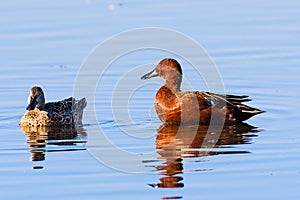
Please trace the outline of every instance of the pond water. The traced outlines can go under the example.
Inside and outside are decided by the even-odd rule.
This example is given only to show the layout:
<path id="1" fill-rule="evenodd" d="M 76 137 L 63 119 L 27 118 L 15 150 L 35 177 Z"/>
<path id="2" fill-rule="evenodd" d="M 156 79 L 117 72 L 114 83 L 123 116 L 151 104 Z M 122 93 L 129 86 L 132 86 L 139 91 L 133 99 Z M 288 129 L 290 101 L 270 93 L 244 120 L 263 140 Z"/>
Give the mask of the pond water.
<path id="1" fill-rule="evenodd" d="M 0 6 L 1 16 L 0 49 L 0 136 L 0 195 L 1 199 L 141 199 L 278 199 L 299 199 L 300 171 L 299 100 L 300 50 L 300 1 L 283 1 L 215 1 L 211 2 L 191 1 L 97 1 L 93 0 L 40 2 L 36 0 L 22 1 L 4 1 Z M 103 42 L 113 38 L 126 31 L 145 27 L 156 27 L 186 36 L 205 49 L 208 60 L 217 70 L 226 93 L 249 95 L 252 101 L 247 104 L 267 111 L 252 118 L 242 125 L 225 127 L 217 138 L 214 127 L 208 131 L 208 127 L 187 127 L 178 131 L 178 127 L 162 127 L 153 107 L 153 97 L 163 81 L 158 78 L 146 82 L 139 79 L 164 57 L 174 57 L 182 64 L 185 80 L 188 84 L 183 89 L 208 90 L 211 83 L 206 82 L 204 77 L 195 72 L 185 57 L 197 58 L 196 49 L 182 46 L 186 53 L 182 55 L 156 48 L 142 48 L 126 52 L 131 46 L 130 40 L 107 46 L 99 61 L 110 58 L 109 68 L 103 63 L 97 63 L 93 70 L 85 72 L 81 71 L 91 56 L 91 51 L 104 46 Z M 47 101 L 59 100 L 73 95 L 79 77 L 84 76 L 86 83 L 85 92 L 89 91 L 95 95 L 89 98 L 83 121 L 83 126 L 78 130 L 21 130 L 18 123 L 25 111 L 29 89 L 36 84 L 43 87 Z M 154 39 L 163 44 L 167 36 L 159 35 Z M 147 35 L 135 34 L 134 38 L 143 40 Z M 117 51 L 124 51 L 120 57 L 110 57 Z M 102 74 L 94 69 L 105 69 Z M 214 149 L 206 148 L 214 143 Z M 122 118 L 123 113 L 131 117 Z M 182 44 L 175 40 L 170 43 Z"/>

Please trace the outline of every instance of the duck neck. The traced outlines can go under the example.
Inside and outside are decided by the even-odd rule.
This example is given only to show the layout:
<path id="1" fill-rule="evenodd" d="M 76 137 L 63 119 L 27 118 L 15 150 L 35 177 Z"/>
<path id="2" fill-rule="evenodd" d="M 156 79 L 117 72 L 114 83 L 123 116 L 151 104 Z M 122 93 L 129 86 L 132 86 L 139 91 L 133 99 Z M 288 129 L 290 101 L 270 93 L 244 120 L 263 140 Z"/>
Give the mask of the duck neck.
<path id="1" fill-rule="evenodd" d="M 37 108 L 42 111 L 43 109 L 44 111 L 45 102 L 45 98 L 42 94 L 42 97 L 37 100 L 38 104 L 37 102 L 36 108 Z"/>
<path id="2" fill-rule="evenodd" d="M 172 91 L 175 92 L 177 92 L 181 90 L 180 88 L 181 82 L 181 77 L 178 77 L 174 78 L 166 80 L 165 85 L 167 87 Z"/>
<path id="3" fill-rule="evenodd" d="M 42 111 L 44 110 L 44 104 L 39 104 L 35 107 Z"/>

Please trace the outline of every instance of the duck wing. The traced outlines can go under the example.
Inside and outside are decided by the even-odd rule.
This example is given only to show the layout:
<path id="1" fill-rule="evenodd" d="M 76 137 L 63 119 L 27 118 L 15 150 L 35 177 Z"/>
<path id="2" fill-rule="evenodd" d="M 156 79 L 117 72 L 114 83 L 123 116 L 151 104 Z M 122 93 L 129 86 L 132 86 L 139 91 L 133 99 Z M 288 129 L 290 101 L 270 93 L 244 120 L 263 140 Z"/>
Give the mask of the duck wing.
<path id="1" fill-rule="evenodd" d="M 66 99 L 56 102 L 50 102 L 45 104 L 44 110 L 48 112 L 49 114 L 54 113 L 58 113 L 62 115 L 69 114 L 73 113 L 72 112 L 72 108 L 73 102 L 75 99 L 71 97 L 67 99 Z"/>
<path id="2" fill-rule="evenodd" d="M 85 108 L 87 103 L 85 98 L 78 100 L 72 97 L 68 98 L 61 101 L 55 102 L 50 102 L 46 104 L 45 105 L 44 110 L 49 113 L 48 114 L 48 115 L 51 120 L 59 125 L 61 124 L 66 125 L 80 125 L 82 122 L 83 109 Z"/>
<path id="3" fill-rule="evenodd" d="M 255 115 L 265 112 L 259 109 L 248 106 L 242 103 L 251 101 L 251 99 L 247 98 L 250 96 L 244 95 L 222 95 L 213 93 L 205 92 L 198 92 L 202 94 L 200 95 L 207 100 L 207 102 L 214 106 L 218 108 L 223 108 L 225 105 L 230 110 L 235 117 L 237 121 L 242 121 L 246 120 Z"/>

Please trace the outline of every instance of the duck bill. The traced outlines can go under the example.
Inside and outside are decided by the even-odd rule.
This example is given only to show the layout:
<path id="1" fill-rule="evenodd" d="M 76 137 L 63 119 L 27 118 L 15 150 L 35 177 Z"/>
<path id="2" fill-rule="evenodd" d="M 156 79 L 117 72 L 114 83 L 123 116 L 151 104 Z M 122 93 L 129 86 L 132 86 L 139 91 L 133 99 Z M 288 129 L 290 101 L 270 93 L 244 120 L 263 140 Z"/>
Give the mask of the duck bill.
<path id="1" fill-rule="evenodd" d="M 142 76 L 141 79 L 145 80 L 146 79 L 150 79 L 150 78 L 158 76 L 158 74 L 156 70 L 156 67 L 155 69 L 148 73 Z"/>
<path id="2" fill-rule="evenodd" d="M 29 104 L 26 108 L 26 110 L 34 110 L 37 104 L 36 97 L 35 97 L 31 99 Z"/>

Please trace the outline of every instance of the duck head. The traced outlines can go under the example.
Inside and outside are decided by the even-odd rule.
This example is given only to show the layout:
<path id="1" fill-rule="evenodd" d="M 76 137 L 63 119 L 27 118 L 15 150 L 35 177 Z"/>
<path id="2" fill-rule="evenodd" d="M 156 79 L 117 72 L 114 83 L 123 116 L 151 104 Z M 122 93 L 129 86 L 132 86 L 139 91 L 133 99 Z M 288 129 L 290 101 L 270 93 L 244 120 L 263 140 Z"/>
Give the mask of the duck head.
<path id="1" fill-rule="evenodd" d="M 162 60 L 161 60 L 155 68 L 155 69 L 148 73 L 142 76 L 141 79 L 149 79 L 153 77 L 159 76 L 165 79 L 166 81 L 165 86 L 172 90 L 180 90 L 180 86 L 182 81 L 182 70 L 180 64 L 174 59 L 170 58 L 166 58 Z"/>
<path id="2" fill-rule="evenodd" d="M 40 87 L 39 87 L 36 86 L 31 88 L 29 97 L 28 98 L 28 106 L 25 108 L 28 110 L 34 110 L 36 108 L 40 109 L 38 110 L 43 110 L 44 108 L 45 103 L 45 99 L 43 91 Z"/>

